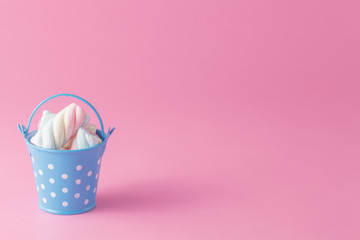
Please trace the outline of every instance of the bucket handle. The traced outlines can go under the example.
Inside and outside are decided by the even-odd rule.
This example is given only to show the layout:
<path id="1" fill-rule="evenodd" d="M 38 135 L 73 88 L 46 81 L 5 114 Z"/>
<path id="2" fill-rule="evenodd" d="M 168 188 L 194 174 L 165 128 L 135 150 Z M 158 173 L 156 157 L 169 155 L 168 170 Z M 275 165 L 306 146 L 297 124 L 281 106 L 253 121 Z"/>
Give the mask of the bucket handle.
<path id="1" fill-rule="evenodd" d="M 57 97 L 64 96 L 68 96 L 73 97 L 82 101 L 88 105 L 95 113 L 99 120 L 101 127 L 101 133 L 103 137 L 108 137 L 106 136 L 109 135 L 111 135 L 115 128 L 109 129 L 109 131 L 107 135 L 105 133 L 102 120 L 99 114 L 95 108 L 86 100 L 78 96 L 71 94 L 64 93 L 62 94 L 57 94 L 47 98 L 47 99 L 44 100 L 35 108 L 30 117 L 26 129 L 24 125 L 20 126 L 18 123 L 18 127 L 21 133 L 25 135 L 28 133 L 31 123 L 33 117 L 36 112 L 43 104 L 52 99 Z"/>

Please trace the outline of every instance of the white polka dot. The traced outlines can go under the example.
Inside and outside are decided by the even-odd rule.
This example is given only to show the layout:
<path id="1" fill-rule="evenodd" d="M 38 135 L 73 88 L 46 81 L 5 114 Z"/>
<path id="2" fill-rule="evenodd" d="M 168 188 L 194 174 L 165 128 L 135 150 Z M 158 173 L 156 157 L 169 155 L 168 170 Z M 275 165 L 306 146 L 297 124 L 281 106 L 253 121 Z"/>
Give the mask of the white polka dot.
<path id="1" fill-rule="evenodd" d="M 37 191 L 39 192 L 39 188 L 40 187 L 36 186 Z"/>
<path id="2" fill-rule="evenodd" d="M 97 161 L 97 165 L 100 165 L 101 160 L 100 159 Z"/>
<path id="3" fill-rule="evenodd" d="M 66 174 L 62 174 L 62 178 L 65 180 L 66 179 L 68 179 L 68 175 Z"/>
<path id="4" fill-rule="evenodd" d="M 73 196 L 77 199 L 81 196 L 79 195 L 81 194 L 77 193 Z"/>
<path id="5" fill-rule="evenodd" d="M 90 187 L 90 185 L 87 185 L 86 187 L 86 191 L 89 191 Z"/>
<path id="6" fill-rule="evenodd" d="M 97 180 L 99 175 L 99 174 L 97 173 L 95 177 Z"/>
<path id="7" fill-rule="evenodd" d="M 89 201 L 88 199 L 85 199 L 84 204 L 87 205 Z"/>
<path id="8" fill-rule="evenodd" d="M 82 169 L 82 165 L 77 165 L 76 168 L 77 171 L 80 171 Z"/>
<path id="9" fill-rule="evenodd" d="M 82 180 L 78 179 L 75 181 L 78 186 L 81 182 L 81 181 Z"/>
<path id="10" fill-rule="evenodd" d="M 45 189 L 45 188 L 44 184 L 41 184 L 41 188 L 44 189 Z"/>
<path id="11" fill-rule="evenodd" d="M 50 193 L 51 197 L 55 198 L 56 196 L 57 195 L 53 192 Z"/>
<path id="12" fill-rule="evenodd" d="M 50 183 L 54 184 L 55 182 L 56 181 L 52 178 L 50 178 L 49 181 Z"/>
<path id="13" fill-rule="evenodd" d="M 31 160 L 32 158 L 32 163 L 34 163 L 34 158 L 32 156 Z"/>
<path id="14" fill-rule="evenodd" d="M 47 199 L 45 198 L 42 199 L 44 203 L 47 203 Z"/>
<path id="15" fill-rule="evenodd" d="M 95 187 L 93 191 L 93 193 L 96 193 L 97 188 Z"/>
<path id="16" fill-rule="evenodd" d="M 43 175 L 43 172 L 40 168 L 39 170 L 39 174 L 42 175 Z"/>
<path id="17" fill-rule="evenodd" d="M 89 171 L 87 175 L 90 177 L 92 175 L 92 171 Z"/>
<path id="18" fill-rule="evenodd" d="M 67 193 L 68 192 L 68 188 L 63 188 L 62 191 L 63 193 Z"/>
<path id="19" fill-rule="evenodd" d="M 34 176 L 37 177 L 37 175 L 35 171 L 34 172 Z"/>
<path id="20" fill-rule="evenodd" d="M 54 169 L 54 165 L 52 164 L 48 164 L 48 168 L 51 170 Z"/>
<path id="21" fill-rule="evenodd" d="M 68 202 L 64 201 L 63 203 L 62 201 L 62 205 L 65 207 L 69 206 L 68 205 Z"/>

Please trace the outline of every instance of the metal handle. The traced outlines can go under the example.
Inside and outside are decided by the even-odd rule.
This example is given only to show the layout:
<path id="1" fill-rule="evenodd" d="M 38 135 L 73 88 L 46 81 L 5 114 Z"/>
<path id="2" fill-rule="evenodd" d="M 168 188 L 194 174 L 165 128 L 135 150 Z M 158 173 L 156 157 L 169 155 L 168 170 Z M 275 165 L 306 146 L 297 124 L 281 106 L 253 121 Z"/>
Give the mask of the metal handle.
<path id="1" fill-rule="evenodd" d="M 63 93 L 64 94 L 59 94 L 49 97 L 43 101 L 35 108 L 30 117 L 26 128 L 23 126 L 18 125 L 19 129 L 23 134 L 27 134 L 29 130 L 31 123 L 33 117 L 36 112 L 43 104 L 52 99 L 57 97 L 64 96 L 68 96 L 73 97 L 82 101 L 86 103 L 95 113 L 99 120 L 101 128 L 101 132 L 103 136 L 107 136 L 105 134 L 102 120 L 99 114 L 95 108 L 86 100 L 76 95 Z M 109 131 L 110 135 L 111 134 L 113 130 L 112 128 L 112 131 Z"/>

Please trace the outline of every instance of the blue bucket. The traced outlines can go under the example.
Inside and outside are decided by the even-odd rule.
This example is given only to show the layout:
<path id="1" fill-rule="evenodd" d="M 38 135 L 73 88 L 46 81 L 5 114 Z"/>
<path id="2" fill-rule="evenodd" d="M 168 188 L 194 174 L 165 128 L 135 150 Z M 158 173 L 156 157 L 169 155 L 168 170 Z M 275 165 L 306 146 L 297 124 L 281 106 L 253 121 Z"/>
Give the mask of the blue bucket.
<path id="1" fill-rule="evenodd" d="M 31 159 L 38 197 L 38 204 L 41 209 L 49 213 L 65 215 L 77 214 L 89 211 L 95 207 L 96 203 L 95 199 L 97 190 L 101 163 L 108 139 L 115 128 L 109 129 L 107 134 L 105 134 L 101 118 L 95 108 L 89 102 L 82 98 L 72 94 L 57 94 L 46 99 L 37 106 L 31 115 L 26 129 L 24 125 L 18 125 L 19 130 L 23 134 Z M 90 148 L 78 150 L 54 150 L 46 149 L 33 145 L 30 141 L 32 137 L 36 134 L 37 130 L 29 132 L 29 128 L 33 117 L 39 107 L 49 100 L 60 96 L 68 96 L 76 98 L 86 103 L 94 111 L 98 118 L 101 126 L 101 131 L 97 130 L 97 135 L 102 139 L 102 143 Z"/>

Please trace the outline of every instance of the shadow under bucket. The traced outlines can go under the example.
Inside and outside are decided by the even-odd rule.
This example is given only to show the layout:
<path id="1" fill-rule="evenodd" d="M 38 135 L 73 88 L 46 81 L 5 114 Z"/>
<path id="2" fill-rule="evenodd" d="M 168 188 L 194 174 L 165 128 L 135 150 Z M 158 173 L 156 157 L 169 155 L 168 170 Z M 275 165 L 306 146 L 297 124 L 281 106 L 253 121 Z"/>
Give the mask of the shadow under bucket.
<path id="1" fill-rule="evenodd" d="M 106 147 L 107 141 L 115 128 L 109 129 L 108 134 L 104 134 L 102 121 L 99 115 L 93 106 L 85 100 L 77 96 L 70 94 L 59 94 L 48 98 L 38 105 L 32 114 L 28 123 L 28 127 L 18 125 L 20 131 L 24 136 L 27 147 L 30 154 L 35 181 L 39 200 L 38 204 L 41 209 L 49 213 L 65 215 L 76 214 L 86 212 L 94 208 L 96 204 L 95 200 L 103 155 Z M 70 96 L 81 100 L 88 104 L 94 111 L 98 117 L 101 125 L 101 131 L 97 130 L 97 135 L 102 139 L 102 143 L 90 148 L 78 150 L 53 150 L 43 148 L 33 145 L 30 141 L 37 131 L 28 132 L 32 117 L 40 106 L 49 100 L 59 96 Z"/>

